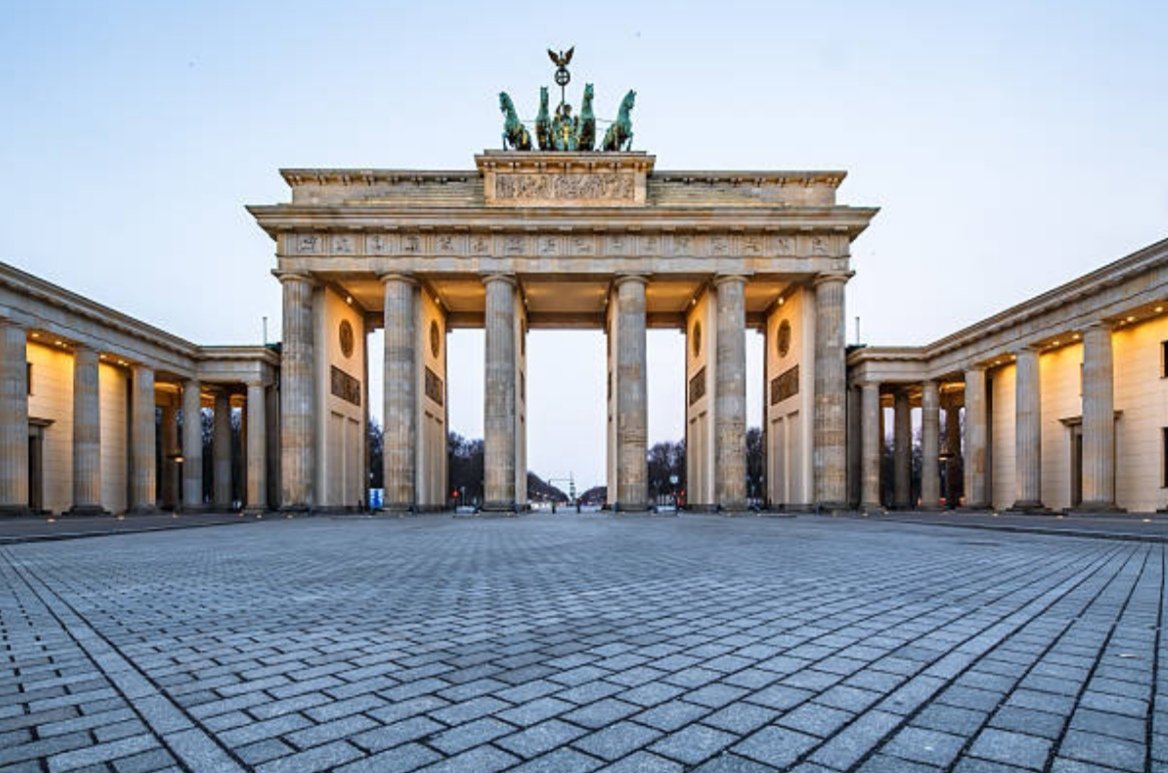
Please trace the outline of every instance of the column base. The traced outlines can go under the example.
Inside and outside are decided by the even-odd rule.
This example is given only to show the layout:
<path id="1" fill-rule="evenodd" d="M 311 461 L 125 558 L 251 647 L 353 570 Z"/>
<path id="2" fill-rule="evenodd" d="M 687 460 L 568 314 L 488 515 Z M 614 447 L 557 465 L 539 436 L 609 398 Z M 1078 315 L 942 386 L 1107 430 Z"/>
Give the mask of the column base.
<path id="1" fill-rule="evenodd" d="M 483 512 L 498 513 L 511 513 L 517 515 L 520 511 L 520 506 L 514 502 L 491 502 L 489 501 L 484 503 L 480 509 Z"/>
<path id="2" fill-rule="evenodd" d="M 612 511 L 616 512 L 637 513 L 650 511 L 652 508 L 649 503 L 624 503 L 618 502 L 613 504 Z"/>
<path id="3" fill-rule="evenodd" d="M 742 501 L 731 501 L 717 504 L 717 511 L 722 514 L 735 513 L 745 513 L 751 511 L 748 505 L 745 500 Z"/>
<path id="4" fill-rule="evenodd" d="M 965 504 L 956 509 L 965 512 L 973 512 L 994 510 L 992 504 L 988 503 L 978 503 L 973 503 Z"/>
<path id="5" fill-rule="evenodd" d="M 26 505 L 0 505 L 0 517 L 24 517 L 38 515 L 33 510 Z"/>
<path id="6" fill-rule="evenodd" d="M 823 502 L 815 504 L 815 511 L 822 514 L 835 514 L 847 512 L 851 512 L 853 508 L 851 508 L 847 502 Z"/>
<path id="7" fill-rule="evenodd" d="M 63 514 L 70 516 L 99 516 L 110 515 L 109 511 L 98 505 L 75 505 Z"/>
<path id="8" fill-rule="evenodd" d="M 151 515 L 158 514 L 160 511 L 155 505 L 135 505 L 127 510 L 126 513 L 130 515 Z"/>
<path id="9" fill-rule="evenodd" d="M 257 506 L 255 507 L 246 507 L 241 511 L 243 515 L 258 517 L 269 511 L 266 506 Z"/>
<path id="10" fill-rule="evenodd" d="M 1051 514 L 1053 512 L 1040 501 L 1035 500 L 1033 501 L 1019 500 L 1012 504 L 1005 512 L 1021 514 L 1032 514 L 1036 515 Z"/>
<path id="11" fill-rule="evenodd" d="M 1116 506 L 1114 502 L 1110 501 L 1100 501 L 1098 502 L 1083 502 L 1076 506 L 1069 509 L 1069 512 L 1081 514 L 1091 513 L 1110 514 L 1126 513 L 1127 509 Z"/>
<path id="12" fill-rule="evenodd" d="M 865 516 L 878 515 L 883 515 L 887 512 L 883 506 L 879 503 L 862 503 L 859 508 L 859 512 Z"/>

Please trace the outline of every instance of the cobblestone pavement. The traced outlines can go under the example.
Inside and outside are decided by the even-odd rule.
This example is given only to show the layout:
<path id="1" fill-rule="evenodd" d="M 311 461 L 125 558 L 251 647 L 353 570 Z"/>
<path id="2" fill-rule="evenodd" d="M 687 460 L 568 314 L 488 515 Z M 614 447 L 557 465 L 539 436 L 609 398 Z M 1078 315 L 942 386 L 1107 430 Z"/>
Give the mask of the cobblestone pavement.
<path id="1" fill-rule="evenodd" d="M 198 770 L 433 770 L 655 771 L 857 770 L 861 771 L 1168 770 L 1168 692 L 1161 669 L 1165 544 L 966 530 L 856 519 L 674 518 L 543 515 L 512 519 L 307 519 L 2 547 L 0 559 L 0 765 L 19 770 L 107 769 L 142 771 L 175 766 Z"/>

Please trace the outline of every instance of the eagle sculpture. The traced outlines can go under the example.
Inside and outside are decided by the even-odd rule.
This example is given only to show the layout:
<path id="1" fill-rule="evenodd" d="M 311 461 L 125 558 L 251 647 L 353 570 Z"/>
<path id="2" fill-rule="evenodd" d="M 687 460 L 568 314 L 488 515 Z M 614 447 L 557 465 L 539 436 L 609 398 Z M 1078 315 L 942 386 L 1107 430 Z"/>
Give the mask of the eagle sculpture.
<path id="1" fill-rule="evenodd" d="M 557 66 L 562 68 L 567 66 L 571 61 L 574 51 L 574 45 L 566 53 L 561 50 L 558 54 L 554 51 L 550 49 L 548 51 L 549 56 L 551 59 Z"/>

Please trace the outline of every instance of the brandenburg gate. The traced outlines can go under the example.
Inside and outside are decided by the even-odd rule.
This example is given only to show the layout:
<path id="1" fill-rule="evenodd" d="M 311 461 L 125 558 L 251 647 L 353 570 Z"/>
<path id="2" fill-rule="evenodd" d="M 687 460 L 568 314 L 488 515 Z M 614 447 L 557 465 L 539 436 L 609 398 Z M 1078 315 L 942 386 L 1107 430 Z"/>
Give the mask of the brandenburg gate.
<path id="1" fill-rule="evenodd" d="M 686 429 L 689 505 L 735 510 L 745 506 L 746 329 L 765 333 L 765 421 L 768 489 L 772 504 L 839 506 L 846 504 L 845 298 L 850 244 L 876 212 L 835 204 L 842 172 L 657 172 L 653 155 L 636 152 L 489 151 L 475 157 L 476 169 L 463 171 L 293 169 L 282 172 L 292 191 L 291 203 L 249 208 L 278 248 L 276 274 L 283 286 L 283 345 L 281 375 L 281 490 L 285 508 L 355 505 L 363 496 L 364 440 L 368 406 L 366 332 L 384 326 L 384 475 L 386 508 L 438 508 L 446 506 L 447 330 L 485 326 L 485 507 L 510 510 L 526 502 L 525 337 L 531 328 L 599 328 L 608 341 L 608 498 L 614 509 L 647 508 L 646 328 L 683 328 L 686 336 Z"/>
<path id="2" fill-rule="evenodd" d="M 846 507 L 847 497 L 845 305 L 850 246 L 877 210 L 837 205 L 835 193 L 845 174 L 833 171 L 656 171 L 654 155 L 621 149 L 621 136 L 595 150 L 566 142 L 559 108 L 548 132 L 545 89 L 536 149 L 511 109 L 507 127 L 510 149 L 477 154 L 472 170 L 288 169 L 281 173 L 291 189 L 291 202 L 248 208 L 274 241 L 283 298 L 280 440 L 282 506 L 289 509 L 351 507 L 363 499 L 368 386 L 367 331 L 384 327 L 384 476 L 386 509 L 416 510 L 446 507 L 447 382 L 451 364 L 446 357 L 447 330 L 485 327 L 484 509 L 511 511 L 526 504 L 526 334 L 532 328 L 594 328 L 607 337 L 607 501 L 614 509 L 634 511 L 648 508 L 646 329 L 683 329 L 686 339 L 686 383 L 677 385 L 686 405 L 688 507 L 734 511 L 746 506 L 746 330 L 765 334 L 764 423 L 768 498 L 773 505 Z M 631 91 L 609 136 L 627 121 Z M 586 87 L 583 119 L 591 115 L 591 85 Z"/>

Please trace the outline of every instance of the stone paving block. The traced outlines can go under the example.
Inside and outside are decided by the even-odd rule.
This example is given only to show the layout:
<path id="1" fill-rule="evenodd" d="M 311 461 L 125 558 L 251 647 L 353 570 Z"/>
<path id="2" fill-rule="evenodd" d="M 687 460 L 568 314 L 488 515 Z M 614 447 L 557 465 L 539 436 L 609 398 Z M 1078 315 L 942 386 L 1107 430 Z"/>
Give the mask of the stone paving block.
<path id="1" fill-rule="evenodd" d="M 787 710 L 811 698 L 815 694 L 810 691 L 779 684 L 771 686 L 747 695 L 743 700 L 780 710 Z"/>
<path id="2" fill-rule="evenodd" d="M 635 721 L 666 731 L 673 731 L 710 713 L 709 708 L 690 704 L 681 700 L 673 700 L 634 715 Z"/>
<path id="3" fill-rule="evenodd" d="M 962 737 L 927 729 L 910 726 L 899 731 L 882 749 L 883 753 L 893 755 L 902 759 L 934 766 L 944 767 L 951 764 L 961 749 L 964 741 Z"/>
<path id="4" fill-rule="evenodd" d="M 625 756 L 636 750 L 649 744 L 662 736 L 662 732 L 644 725 L 625 720 L 608 726 L 575 740 L 572 745 L 583 752 L 610 762 Z"/>
<path id="5" fill-rule="evenodd" d="M 558 720 L 552 719 L 496 740 L 495 744 L 520 757 L 528 759 L 539 756 L 553 749 L 566 744 L 589 732 L 581 728 Z"/>
<path id="6" fill-rule="evenodd" d="M 1080 706 L 1072 716 L 1070 724 L 1071 729 L 1111 736 L 1139 743 L 1145 743 L 1147 728 L 1145 718 L 1141 717 L 1135 717 L 1092 710 Z"/>
<path id="7" fill-rule="evenodd" d="M 352 763 L 338 767 L 337 770 L 343 773 L 403 773 L 407 771 L 413 771 L 439 761 L 442 757 L 438 752 L 416 743 L 408 743 L 393 749 L 369 756 Z"/>
<path id="8" fill-rule="evenodd" d="M 774 768 L 734 754 L 722 753 L 696 768 L 692 768 L 692 773 L 773 773 Z"/>
<path id="9" fill-rule="evenodd" d="M 357 714 L 326 722 L 309 726 L 301 730 L 286 734 L 283 738 L 302 750 L 336 740 L 347 738 L 374 727 L 379 726 L 377 722 L 365 716 Z"/>
<path id="10" fill-rule="evenodd" d="M 733 753 L 776 768 L 784 768 L 790 766 L 800 757 L 809 751 L 821 741 L 817 738 L 792 730 L 775 726 L 766 726 L 730 748 Z"/>
<path id="11" fill-rule="evenodd" d="M 150 773 L 163 770 L 175 770 L 178 766 L 176 761 L 170 753 L 162 749 L 156 749 L 116 759 L 111 763 L 116 773 Z"/>
<path id="12" fill-rule="evenodd" d="M 648 750 L 688 765 L 696 765 L 717 754 L 734 742 L 738 741 L 738 736 L 701 724 L 690 724 L 651 745 Z"/>
<path id="13" fill-rule="evenodd" d="M 520 761 L 513 756 L 499 749 L 489 746 L 480 746 L 436 763 L 423 769 L 429 773 L 452 773 L 459 772 L 490 773 L 508 768 Z"/>
<path id="14" fill-rule="evenodd" d="M 605 767 L 605 773 L 683 773 L 684 766 L 676 762 L 645 751 L 639 751 Z"/>
<path id="15" fill-rule="evenodd" d="M 293 754 L 295 750 L 292 746 L 277 738 L 270 738 L 235 748 L 235 752 L 245 764 L 255 766 L 268 761 Z"/>
<path id="16" fill-rule="evenodd" d="M 435 734 L 427 740 L 430 745 L 448 755 L 453 755 L 475 746 L 481 745 L 515 731 L 516 727 L 491 717 L 485 717 L 463 724 L 459 724 L 447 730 Z"/>
<path id="17" fill-rule="evenodd" d="M 457 725 L 469 722 L 484 716 L 498 713 L 503 710 L 510 708 L 510 704 L 492 697 L 487 696 L 477 698 L 460 703 L 455 703 L 443 708 L 428 712 L 431 717 L 447 725 Z"/>
<path id="18" fill-rule="evenodd" d="M 498 718 L 521 727 L 527 727 L 535 725 L 545 720 L 575 709 L 576 705 L 559 699 L 548 697 L 544 697 L 497 712 Z"/>
<path id="19" fill-rule="evenodd" d="M 969 751 L 972 756 L 1034 770 L 1043 770 L 1052 746 L 1051 741 L 1036 736 L 990 728 L 986 728 L 978 735 Z"/>
<path id="20" fill-rule="evenodd" d="M 234 746 L 248 744 L 257 741 L 294 732 L 308 726 L 312 723 L 304 717 L 298 714 L 290 714 L 263 721 L 255 722 L 219 733 L 220 740 L 229 746 Z"/>
<path id="21" fill-rule="evenodd" d="M 149 750 L 160 748 L 156 739 L 150 734 L 140 734 L 53 755 L 48 758 L 48 767 L 51 773 L 58 771 L 67 771 L 96 765 Z"/>
<path id="22" fill-rule="evenodd" d="M 518 772 L 527 773 L 586 773 L 604 766 L 602 761 L 569 748 L 561 748 L 525 763 L 514 769 Z"/>
<path id="23" fill-rule="evenodd" d="M 775 724 L 822 738 L 828 737 L 853 718 L 854 714 L 845 711 L 824 706 L 814 701 L 805 703 L 781 716 Z"/>
<path id="24" fill-rule="evenodd" d="M 1144 771 L 1146 751 L 1143 744 L 1079 730 L 1068 730 L 1056 750 L 1057 755 L 1079 761 L 1116 768 L 1127 771 Z"/>
<path id="25" fill-rule="evenodd" d="M 389 703 L 379 708 L 368 710 L 368 714 L 383 723 L 392 724 L 405 719 L 439 709 L 449 705 L 447 701 L 432 695 L 411 698 L 398 702 Z M 308 716 L 318 719 L 310 711 Z"/>
<path id="26" fill-rule="evenodd" d="M 256 767 L 257 773 L 309 773 L 325 770 L 332 770 L 347 763 L 363 757 L 365 755 L 353 746 L 343 741 L 335 741 L 325 745 L 316 747 L 267 762 Z"/>
<path id="27" fill-rule="evenodd" d="M 629 703 L 612 698 L 605 698 L 577 709 L 563 715 L 563 719 L 584 727 L 595 729 L 621 720 L 637 712 L 640 707 Z"/>
<path id="28" fill-rule="evenodd" d="M 679 687 L 661 682 L 650 682 L 622 692 L 617 695 L 620 700 L 642 706 L 651 706 L 659 704 L 681 695 L 685 690 Z"/>
<path id="29" fill-rule="evenodd" d="M 774 720 L 781 713 L 776 710 L 745 702 L 736 702 L 722 708 L 703 718 L 702 723 L 743 737 Z"/>

